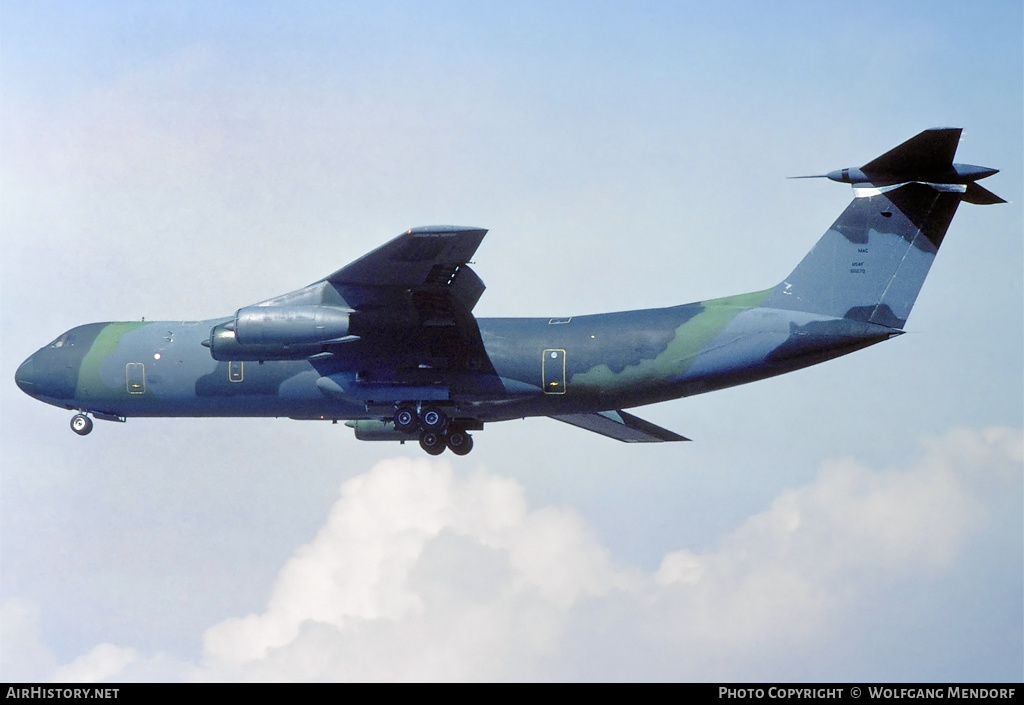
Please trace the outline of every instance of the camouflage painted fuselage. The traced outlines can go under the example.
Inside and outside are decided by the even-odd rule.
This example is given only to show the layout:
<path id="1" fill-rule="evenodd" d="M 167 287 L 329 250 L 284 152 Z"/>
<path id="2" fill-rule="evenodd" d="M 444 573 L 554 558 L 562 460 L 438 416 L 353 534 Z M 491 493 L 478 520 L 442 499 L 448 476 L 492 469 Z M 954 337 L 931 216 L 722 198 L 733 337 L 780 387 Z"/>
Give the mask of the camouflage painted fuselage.
<path id="1" fill-rule="evenodd" d="M 494 373 L 465 371 L 454 373 L 424 369 L 408 370 L 400 381 L 393 376 L 400 350 L 382 351 L 360 341 L 349 343 L 328 359 L 254 362 L 217 362 L 203 345 L 212 327 L 229 319 L 188 322 L 126 322 L 89 324 L 73 329 L 33 356 L 19 373 L 33 396 L 57 406 L 115 416 L 287 416 L 295 418 L 354 419 L 383 417 L 381 408 L 417 395 L 411 389 L 447 389 L 456 412 L 485 421 L 599 411 L 638 406 L 719 389 L 791 371 L 888 339 L 900 332 L 877 324 L 759 306 L 771 294 L 767 291 L 667 308 L 551 319 L 478 319 L 480 334 Z M 340 391 L 324 390 L 324 377 L 335 382 Z"/>
<path id="2" fill-rule="evenodd" d="M 859 168 L 834 172 L 828 177 L 853 184 L 855 198 L 790 275 L 778 285 L 763 291 L 666 308 L 551 319 L 476 319 L 471 313 L 485 286 L 467 265 L 486 233 L 485 229 L 442 226 L 412 229 L 331 275 L 304 288 L 237 311 L 234 317 L 203 321 L 95 323 L 72 329 L 25 361 L 15 376 L 20 388 L 42 401 L 112 421 L 135 416 L 284 416 L 303 419 L 347 419 L 364 441 L 417 439 L 427 452 L 468 452 L 473 445 L 466 433 L 490 422 L 529 416 L 549 416 L 625 442 L 652 442 L 686 440 L 622 410 L 746 383 L 809 366 L 900 335 L 959 204 L 1003 202 L 975 182 L 997 170 L 952 163 L 961 130 L 943 128 L 926 131 Z M 92 422 L 81 413 L 72 420 L 72 428 L 84 436 Z"/>

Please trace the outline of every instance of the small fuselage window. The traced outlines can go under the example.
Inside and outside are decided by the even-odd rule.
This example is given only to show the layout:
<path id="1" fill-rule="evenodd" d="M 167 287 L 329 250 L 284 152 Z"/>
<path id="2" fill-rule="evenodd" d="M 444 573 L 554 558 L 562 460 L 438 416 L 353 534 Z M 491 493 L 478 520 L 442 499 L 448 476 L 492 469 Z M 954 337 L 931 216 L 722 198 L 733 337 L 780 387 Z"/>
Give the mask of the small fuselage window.
<path id="1" fill-rule="evenodd" d="M 74 346 L 75 336 L 68 333 L 64 333 L 49 345 L 50 348 L 55 348 L 70 347 Z"/>

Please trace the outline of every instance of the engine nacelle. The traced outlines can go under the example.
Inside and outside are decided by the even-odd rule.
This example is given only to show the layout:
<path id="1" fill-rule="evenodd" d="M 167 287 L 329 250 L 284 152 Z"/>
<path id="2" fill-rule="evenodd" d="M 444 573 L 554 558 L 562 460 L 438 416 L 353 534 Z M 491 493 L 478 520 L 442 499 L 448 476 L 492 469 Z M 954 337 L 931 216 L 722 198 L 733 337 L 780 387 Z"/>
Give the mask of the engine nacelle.
<path id="1" fill-rule="evenodd" d="M 209 348 L 214 359 L 220 361 L 266 361 L 303 359 L 323 351 L 323 346 L 319 344 L 302 344 L 298 345 L 282 344 L 240 344 L 233 329 L 233 321 L 213 327 L 209 340 L 203 341 L 203 345 Z"/>
<path id="2" fill-rule="evenodd" d="M 348 335 L 350 311 L 338 307 L 307 305 L 281 307 L 253 306 L 240 309 L 233 320 L 215 326 L 204 345 L 210 348 L 212 357 L 219 361 L 261 361 L 302 359 L 322 352 L 326 344 L 354 338 Z"/>
<path id="3" fill-rule="evenodd" d="M 250 306 L 238 310 L 232 326 L 238 343 L 244 345 L 302 345 L 323 344 L 348 336 L 350 311 L 334 306 L 303 305 L 299 306 Z"/>

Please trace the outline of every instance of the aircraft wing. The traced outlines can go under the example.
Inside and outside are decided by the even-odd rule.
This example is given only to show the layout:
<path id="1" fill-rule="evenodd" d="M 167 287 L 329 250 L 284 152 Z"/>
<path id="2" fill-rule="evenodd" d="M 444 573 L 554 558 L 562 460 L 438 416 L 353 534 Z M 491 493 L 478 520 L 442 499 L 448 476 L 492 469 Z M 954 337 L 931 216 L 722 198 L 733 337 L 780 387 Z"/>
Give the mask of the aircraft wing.
<path id="1" fill-rule="evenodd" d="M 485 288 L 481 279 L 467 266 L 486 233 L 486 229 L 451 226 L 431 226 L 411 229 L 323 279 L 344 294 L 346 301 L 357 308 L 395 308 L 408 295 L 412 295 L 421 323 L 430 323 L 429 319 L 443 317 L 446 312 L 451 319 L 452 311 L 430 310 L 456 307 L 467 313 L 472 310 Z"/>
<path id="2" fill-rule="evenodd" d="M 462 305 L 471 310 L 485 288 L 482 281 L 466 266 L 486 234 L 486 229 L 452 226 L 429 226 L 411 229 L 327 277 L 327 281 L 345 290 L 360 289 L 378 290 L 388 288 L 447 290 L 457 297 Z"/>
<path id="3" fill-rule="evenodd" d="M 352 316 L 350 332 L 369 341 L 378 340 L 381 347 L 421 366 L 451 370 L 468 369 L 487 371 L 489 366 L 475 319 L 471 312 L 485 289 L 485 284 L 467 264 L 486 234 L 486 229 L 455 226 L 430 226 L 411 229 L 321 280 L 335 289 L 355 312 Z"/>
<path id="4" fill-rule="evenodd" d="M 551 418 L 612 438 L 628 443 L 646 442 L 689 441 L 689 439 L 621 410 L 592 413 L 557 415 Z"/>

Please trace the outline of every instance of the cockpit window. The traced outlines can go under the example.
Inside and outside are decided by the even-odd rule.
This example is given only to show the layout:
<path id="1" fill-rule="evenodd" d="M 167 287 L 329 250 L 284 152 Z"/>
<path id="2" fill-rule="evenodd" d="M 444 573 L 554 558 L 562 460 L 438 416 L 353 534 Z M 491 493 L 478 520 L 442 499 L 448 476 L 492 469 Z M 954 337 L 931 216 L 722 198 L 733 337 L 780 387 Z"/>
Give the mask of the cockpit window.
<path id="1" fill-rule="evenodd" d="M 51 348 L 74 347 L 75 336 L 69 333 L 64 333 L 49 345 L 50 349 Z"/>

